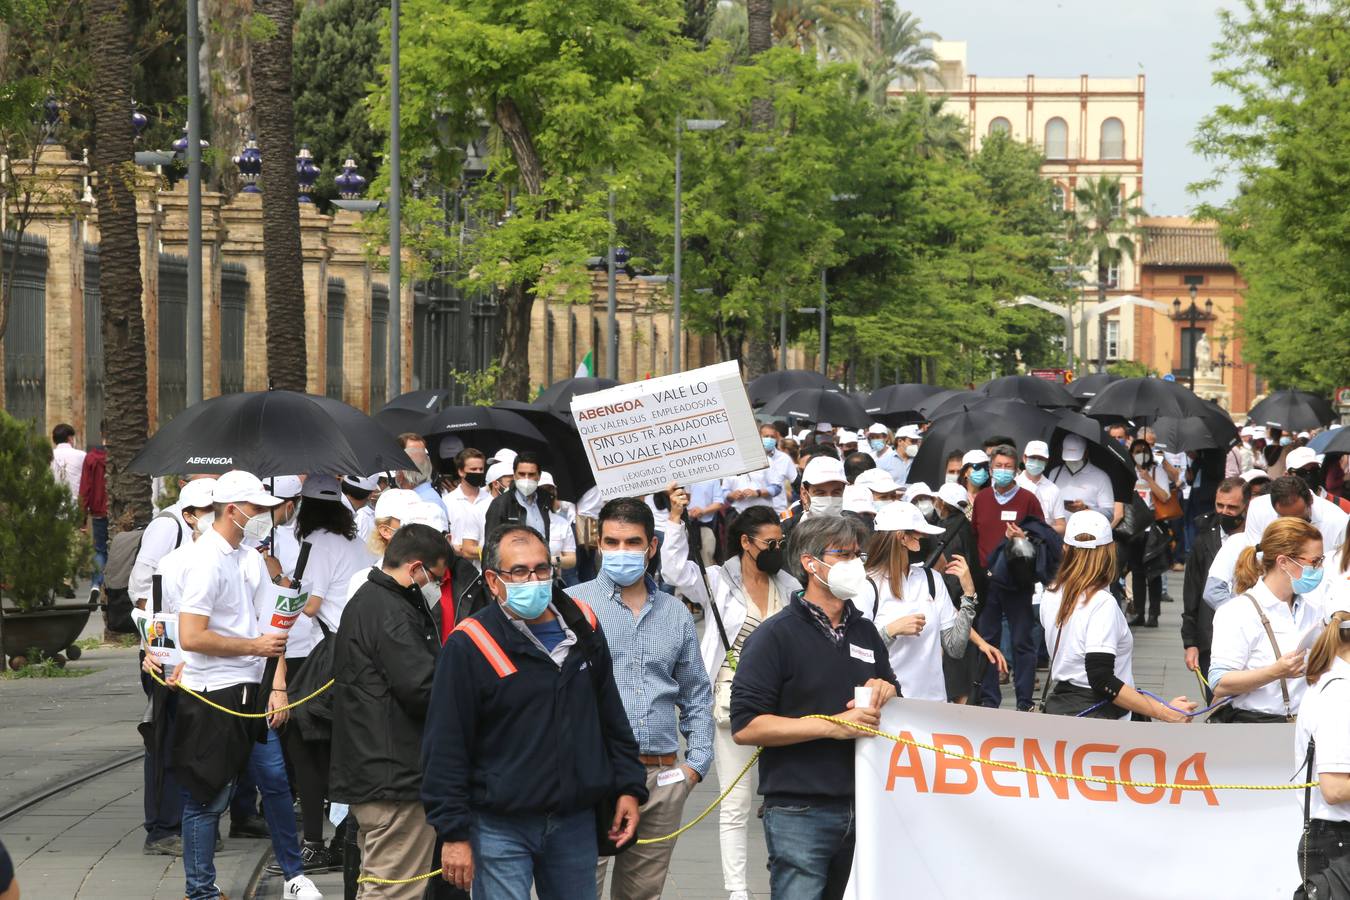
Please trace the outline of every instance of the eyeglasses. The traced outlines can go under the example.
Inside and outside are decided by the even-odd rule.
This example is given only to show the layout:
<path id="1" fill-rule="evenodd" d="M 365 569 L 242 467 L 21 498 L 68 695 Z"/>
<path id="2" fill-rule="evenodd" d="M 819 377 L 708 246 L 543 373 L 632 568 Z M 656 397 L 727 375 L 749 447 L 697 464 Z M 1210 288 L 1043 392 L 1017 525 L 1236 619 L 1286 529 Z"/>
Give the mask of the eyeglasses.
<path id="1" fill-rule="evenodd" d="M 828 548 L 821 553 L 822 557 L 827 556 L 833 556 L 842 561 L 850 561 L 854 559 L 858 559 L 865 562 L 867 557 L 865 553 L 860 552 L 856 549 Z"/>
<path id="2" fill-rule="evenodd" d="M 555 577 L 556 567 L 551 564 L 541 564 L 532 568 L 523 565 L 513 567 L 509 570 L 493 569 L 503 580 L 509 583 L 524 583 L 528 581 L 550 581 Z"/>
<path id="3" fill-rule="evenodd" d="M 1297 562 L 1317 568 L 1321 568 L 1325 560 L 1326 556 L 1321 556 L 1312 561 L 1308 561 L 1296 556 L 1289 557 Z"/>
<path id="4" fill-rule="evenodd" d="M 760 539 L 752 536 L 751 540 L 758 544 L 763 544 L 767 549 L 771 550 L 782 549 L 787 544 L 787 539 Z"/>

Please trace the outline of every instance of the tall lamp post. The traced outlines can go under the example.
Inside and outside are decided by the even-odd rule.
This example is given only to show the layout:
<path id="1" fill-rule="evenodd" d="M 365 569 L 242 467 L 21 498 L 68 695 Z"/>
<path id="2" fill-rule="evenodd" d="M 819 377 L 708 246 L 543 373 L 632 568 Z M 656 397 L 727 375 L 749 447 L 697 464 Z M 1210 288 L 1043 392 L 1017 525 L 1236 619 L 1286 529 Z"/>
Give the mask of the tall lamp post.
<path id="1" fill-rule="evenodd" d="M 819 354 L 820 370 L 822 375 L 828 375 L 828 338 L 827 329 L 828 317 L 827 270 L 822 268 L 820 276 L 820 305 L 816 307 L 798 307 L 797 312 L 804 314 L 819 314 Z"/>
<path id="2" fill-rule="evenodd" d="M 390 74 L 391 92 L 390 121 L 390 191 L 389 196 L 390 236 L 389 316 L 390 320 L 388 358 L 390 374 L 387 384 L 387 397 L 391 399 L 402 392 L 401 369 L 402 330 L 401 325 L 401 247 L 400 70 L 400 40 L 399 36 L 400 0 L 391 0 L 390 36 L 391 48 Z"/>
<path id="3" fill-rule="evenodd" d="M 695 131 L 714 131 L 726 124 L 725 120 L 707 119 L 688 119 L 678 118 L 676 124 L 674 190 L 674 248 L 672 326 L 672 372 L 681 372 L 683 359 L 681 289 L 682 255 L 682 160 L 681 137 L 684 130 Z"/>
<path id="4" fill-rule="evenodd" d="M 1183 333 L 1188 339 L 1188 356 L 1189 364 L 1187 368 L 1188 386 L 1193 392 L 1195 376 L 1196 324 L 1202 320 L 1209 320 L 1213 318 L 1213 307 L 1212 298 L 1205 301 L 1203 312 L 1196 304 L 1198 289 L 1193 283 L 1189 288 L 1190 300 L 1189 306 L 1183 310 L 1180 299 L 1174 299 L 1172 319 L 1180 323 L 1187 323 L 1188 329 Z"/>

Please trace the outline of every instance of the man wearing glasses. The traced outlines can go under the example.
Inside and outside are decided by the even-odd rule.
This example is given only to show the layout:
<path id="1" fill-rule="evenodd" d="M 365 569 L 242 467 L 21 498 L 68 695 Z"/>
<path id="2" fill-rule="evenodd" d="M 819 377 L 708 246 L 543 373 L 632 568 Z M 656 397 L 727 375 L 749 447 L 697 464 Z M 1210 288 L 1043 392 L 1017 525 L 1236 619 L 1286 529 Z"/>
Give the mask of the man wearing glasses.
<path id="1" fill-rule="evenodd" d="M 668 835 L 678 829 L 687 794 L 707 773 L 713 760 L 712 688 L 703 665 L 693 621 L 683 604 L 670 594 L 659 591 L 647 572 L 657 548 L 653 514 L 649 505 L 635 498 L 620 498 L 607 502 L 598 515 L 598 526 L 602 568 L 597 578 L 568 589 L 570 595 L 593 609 L 604 630 L 627 715 L 645 770 L 648 799 L 642 809 L 638 840 Z M 674 840 L 630 848 L 615 859 L 611 897 L 615 900 L 657 900 L 661 898 Z M 608 861 L 602 858 L 596 870 L 597 893 L 601 893 Z M 678 765 L 679 733 L 687 743 L 684 765 Z"/>
<path id="2" fill-rule="evenodd" d="M 806 716 L 825 714 L 875 729 L 879 724 L 880 708 L 899 691 L 880 633 L 850 602 L 868 584 L 854 524 L 844 517 L 822 516 L 805 519 L 790 535 L 788 561 L 806 589 L 793 594 L 786 610 L 765 620 L 746 640 L 733 683 L 730 712 L 733 737 L 738 744 L 765 747 L 759 763 L 760 793 L 765 797 L 764 828 L 769 852 L 771 896 L 796 899 L 841 897 L 847 883 L 854 853 L 854 741 L 860 733 L 846 726 Z M 855 707 L 854 688 L 871 688 L 867 707 Z"/>
<path id="3" fill-rule="evenodd" d="M 529 900 L 532 886 L 539 900 L 594 899 L 598 825 L 607 826 L 608 838 L 621 846 L 632 840 L 639 823 L 638 805 L 647 799 L 645 774 L 616 683 L 606 639 L 589 606 L 553 592 L 554 571 L 545 539 L 525 524 L 504 525 L 488 536 L 482 557 L 484 580 L 495 602 L 457 625 L 437 661 L 422 750 L 422 799 L 428 821 L 442 842 L 443 877 L 453 885 L 481 897 Z M 618 794 L 613 821 L 596 823 L 596 805 Z"/>

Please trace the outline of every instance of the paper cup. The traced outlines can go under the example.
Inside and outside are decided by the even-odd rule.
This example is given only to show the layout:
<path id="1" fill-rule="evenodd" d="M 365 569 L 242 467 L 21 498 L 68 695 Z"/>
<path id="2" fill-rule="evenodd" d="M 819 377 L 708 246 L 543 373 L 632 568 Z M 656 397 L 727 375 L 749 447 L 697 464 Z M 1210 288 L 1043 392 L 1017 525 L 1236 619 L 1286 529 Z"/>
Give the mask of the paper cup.
<path id="1" fill-rule="evenodd" d="M 873 689 L 866 686 L 857 686 L 855 689 L 854 703 L 856 708 L 867 708 L 871 706 L 872 700 Z"/>

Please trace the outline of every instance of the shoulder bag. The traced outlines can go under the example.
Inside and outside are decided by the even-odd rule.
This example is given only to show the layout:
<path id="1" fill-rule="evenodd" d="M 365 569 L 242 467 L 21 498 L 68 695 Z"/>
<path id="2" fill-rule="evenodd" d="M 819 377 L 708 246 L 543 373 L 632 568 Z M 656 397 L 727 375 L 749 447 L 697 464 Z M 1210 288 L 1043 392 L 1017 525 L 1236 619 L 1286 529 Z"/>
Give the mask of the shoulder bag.
<path id="1" fill-rule="evenodd" d="M 1232 723 L 1264 723 L 1295 722 L 1296 716 L 1292 710 L 1288 689 L 1284 679 L 1278 679 L 1285 707 L 1285 715 L 1275 714 L 1239 709 L 1230 702 L 1214 710 L 1205 721 L 1221 724 Z M 1257 600 L 1248 593 L 1240 595 L 1251 602 L 1266 633 L 1276 659 L 1282 655 L 1280 648 L 1268 619 Z"/>

